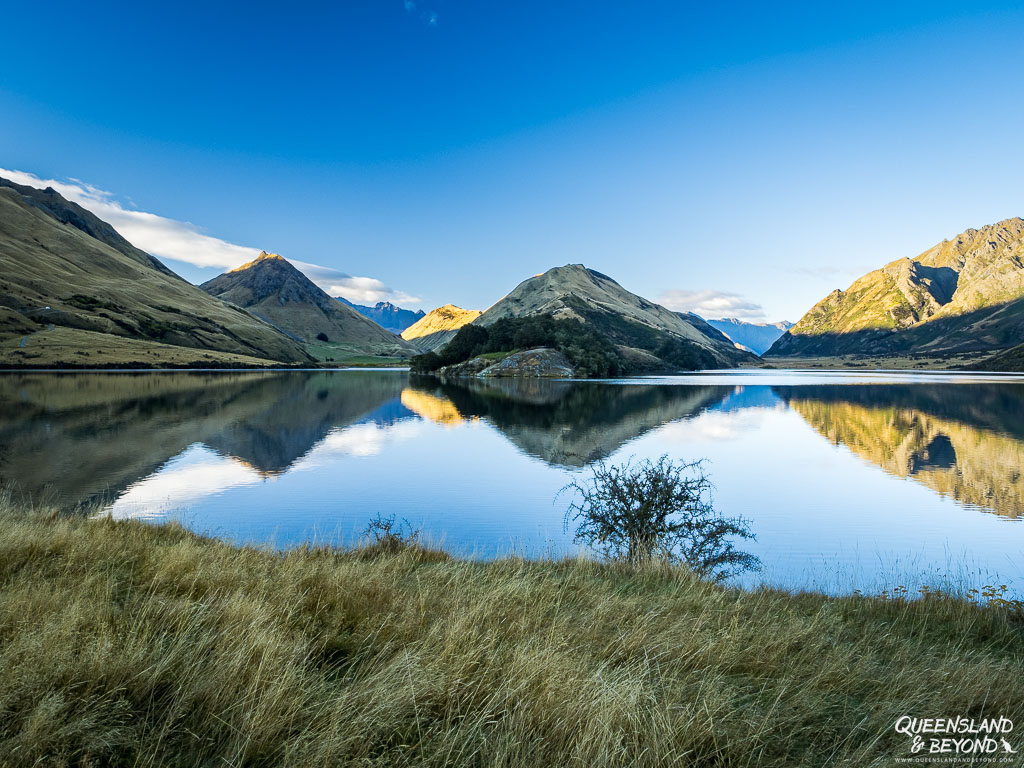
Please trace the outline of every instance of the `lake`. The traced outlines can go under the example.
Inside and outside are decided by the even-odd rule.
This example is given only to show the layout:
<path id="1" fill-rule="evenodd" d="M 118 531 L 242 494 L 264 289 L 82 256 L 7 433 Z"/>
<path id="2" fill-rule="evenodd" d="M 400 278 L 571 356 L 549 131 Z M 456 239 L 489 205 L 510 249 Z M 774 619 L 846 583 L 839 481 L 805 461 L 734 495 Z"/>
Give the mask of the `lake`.
<path id="1" fill-rule="evenodd" d="M 197 531 L 237 542 L 283 547 L 308 540 L 351 545 L 378 513 L 405 518 L 426 540 L 466 556 L 555 556 L 578 551 L 563 523 L 568 497 L 558 491 L 597 462 L 661 456 L 707 460 L 716 510 L 750 519 L 757 541 L 745 547 L 763 560 L 763 572 L 742 577 L 742 583 L 843 592 L 925 584 L 1007 584 L 1019 594 L 1024 590 L 1024 377 L 999 375 L 820 372 L 753 370 L 602 381 L 468 380 L 448 384 L 396 371 L 349 370 L 297 372 L 7 372 L 0 374 L 0 482 L 19 494 L 70 509 L 152 521 L 176 520 Z"/>

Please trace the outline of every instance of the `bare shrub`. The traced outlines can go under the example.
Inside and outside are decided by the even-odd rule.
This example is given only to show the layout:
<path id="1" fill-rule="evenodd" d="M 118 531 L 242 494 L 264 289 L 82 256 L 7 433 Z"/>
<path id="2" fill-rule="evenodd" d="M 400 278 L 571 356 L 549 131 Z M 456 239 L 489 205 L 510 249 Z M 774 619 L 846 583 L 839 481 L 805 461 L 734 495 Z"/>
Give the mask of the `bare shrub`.
<path id="1" fill-rule="evenodd" d="M 634 464 L 632 458 L 621 466 L 601 464 L 594 466 L 590 480 L 570 483 L 562 491 L 571 491 L 573 496 L 565 518 L 566 529 L 577 520 L 575 540 L 596 549 L 609 558 L 637 565 L 654 560 L 682 563 L 701 578 L 719 582 L 744 571 L 760 569 L 760 560 L 753 555 L 736 549 L 732 539 L 755 539 L 747 520 L 740 517 L 727 518 L 714 511 L 710 496 L 713 486 L 703 471 L 704 461 L 676 462 L 664 455 L 656 461 L 647 460 Z"/>
<path id="2" fill-rule="evenodd" d="M 392 514 L 386 517 L 379 513 L 369 522 L 362 535 L 369 540 L 372 549 L 388 554 L 397 553 L 412 547 L 419 545 L 420 531 L 413 528 L 407 519 L 396 520 L 396 516 Z"/>

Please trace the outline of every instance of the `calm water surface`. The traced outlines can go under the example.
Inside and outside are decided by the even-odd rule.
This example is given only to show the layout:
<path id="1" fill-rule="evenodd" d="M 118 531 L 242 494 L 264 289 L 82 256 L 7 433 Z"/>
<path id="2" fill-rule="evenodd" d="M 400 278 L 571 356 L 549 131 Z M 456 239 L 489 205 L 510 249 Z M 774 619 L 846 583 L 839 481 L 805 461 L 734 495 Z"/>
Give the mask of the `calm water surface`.
<path id="1" fill-rule="evenodd" d="M 842 591 L 939 582 L 1008 583 L 1020 595 L 1024 585 L 1024 377 L 945 374 L 749 371 L 595 382 L 484 381 L 444 384 L 395 371 L 286 372 L 0 373 L 0 483 L 68 507 L 98 503 L 117 517 L 180 521 L 198 531 L 237 542 L 285 545 L 310 540 L 352 544 L 377 512 L 407 518 L 427 539 L 463 554 L 489 557 L 513 551 L 533 556 L 576 551 L 562 522 L 567 500 L 557 492 L 596 461 L 661 456 L 708 459 L 718 510 L 750 519 L 758 540 L 749 546 L 766 568 L 743 581 Z"/>

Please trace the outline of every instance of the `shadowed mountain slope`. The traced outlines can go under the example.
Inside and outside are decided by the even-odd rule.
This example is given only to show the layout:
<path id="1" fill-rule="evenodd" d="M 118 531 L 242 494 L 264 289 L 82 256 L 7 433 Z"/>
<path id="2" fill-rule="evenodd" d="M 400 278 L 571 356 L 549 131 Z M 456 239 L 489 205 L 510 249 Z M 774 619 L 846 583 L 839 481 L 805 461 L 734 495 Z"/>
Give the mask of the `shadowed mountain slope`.
<path id="1" fill-rule="evenodd" d="M 1024 371 L 1024 344 L 1020 344 L 1003 352 L 998 353 L 982 361 L 971 367 L 981 370 L 992 371 Z"/>
<path id="2" fill-rule="evenodd" d="M 389 354 L 411 354 L 416 351 L 400 338 L 381 327 L 351 307 L 332 298 L 280 255 L 263 253 L 255 260 L 200 285 L 207 293 L 246 309 L 304 343 L 314 342 L 321 333 L 330 342 L 361 345 L 372 351 Z"/>
<path id="3" fill-rule="evenodd" d="M 1024 337 L 1024 219 L 1012 218 L 977 230 L 969 229 L 952 240 L 946 240 L 912 259 L 900 259 L 855 281 L 846 291 L 836 290 L 816 305 L 768 350 L 765 357 L 853 355 L 894 356 L 911 353 L 937 356 L 968 352 L 996 351 L 1014 346 Z"/>
<path id="4" fill-rule="evenodd" d="M 122 351 L 120 361 L 161 362 L 163 346 L 228 353 L 263 361 L 302 362 L 310 360 L 302 349 L 278 330 L 243 311 L 215 299 L 174 274 L 154 258 L 131 245 L 108 224 L 51 189 L 40 190 L 0 180 L 0 337 L 6 362 L 33 361 L 35 334 L 80 339 L 81 349 L 69 344 L 67 355 L 88 355 L 90 342 L 100 345 L 116 337 Z M 86 362 L 81 356 L 66 360 L 46 359 L 51 364 Z M 132 342 L 147 342 L 133 349 Z"/>

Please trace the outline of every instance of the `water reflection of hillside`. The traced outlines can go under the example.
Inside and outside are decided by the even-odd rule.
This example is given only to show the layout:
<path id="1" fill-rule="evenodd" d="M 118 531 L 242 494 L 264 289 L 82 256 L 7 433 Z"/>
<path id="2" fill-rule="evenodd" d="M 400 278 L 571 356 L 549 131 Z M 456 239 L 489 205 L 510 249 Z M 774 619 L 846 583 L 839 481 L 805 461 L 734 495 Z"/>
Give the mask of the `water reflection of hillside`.
<path id="1" fill-rule="evenodd" d="M 776 394 L 833 444 L 842 444 L 861 457 L 897 476 L 911 478 L 963 504 L 984 508 L 1016 519 L 1024 510 L 1024 387 L 1014 384 L 953 385 L 775 387 Z"/>
<path id="2" fill-rule="evenodd" d="M 452 424 L 454 411 L 460 419 L 481 419 L 497 428 L 522 451 L 553 465 L 580 467 L 609 456 L 625 443 L 669 422 L 694 415 L 719 403 L 734 390 L 730 387 L 681 387 L 638 384 L 611 385 L 599 382 L 493 379 L 465 379 L 456 383 L 415 380 L 413 385 L 421 395 L 433 398 L 435 411 L 445 414 L 443 423 Z M 445 410 L 441 410 L 436 403 L 445 403 Z M 403 402 L 410 402 L 403 393 Z"/>
<path id="3" fill-rule="evenodd" d="M 654 428 L 720 403 L 733 389 L 722 387 L 675 387 L 544 381 L 467 381 L 457 384 L 413 380 L 398 372 L 153 372 L 141 373 L 7 374 L 0 378 L 0 483 L 35 497 L 50 495 L 63 506 L 114 498 L 196 444 L 202 445 L 264 476 L 282 474 L 313 449 L 351 425 L 370 422 L 385 428 L 403 419 L 421 417 L 450 427 L 481 418 L 499 430 L 525 453 L 554 465 L 576 467 L 608 456 L 626 442 Z"/>
<path id="4" fill-rule="evenodd" d="M 36 497 L 49 493 L 63 504 L 113 497 L 195 443 L 201 443 L 266 475 L 281 473 L 335 429 L 370 419 L 385 424 L 413 416 L 398 400 L 405 378 L 391 373 L 360 372 L 355 374 L 262 372 L 258 373 L 222 373 L 176 372 L 108 374 L 6 374 L 0 378 L 0 482 Z"/>
<path id="5" fill-rule="evenodd" d="M 958 501 L 1017 518 L 1024 510 L 1024 386 L 1017 384 L 964 384 L 765 386 L 708 386 L 525 380 L 464 380 L 456 383 L 410 378 L 401 372 L 321 372 L 11 373 L 0 376 L 0 485 L 11 485 L 37 498 L 48 490 L 64 505 L 115 497 L 198 444 L 264 477 L 282 474 L 318 446 L 339 440 L 356 455 L 359 441 L 380 440 L 381 429 L 349 429 L 359 423 L 386 429 L 406 419 L 422 418 L 454 429 L 476 420 L 496 428 L 523 453 L 554 466 L 576 468 L 610 456 L 627 443 L 660 426 L 710 410 L 732 412 L 789 406 L 834 444 L 840 444 L 896 476 L 911 478 Z"/>

